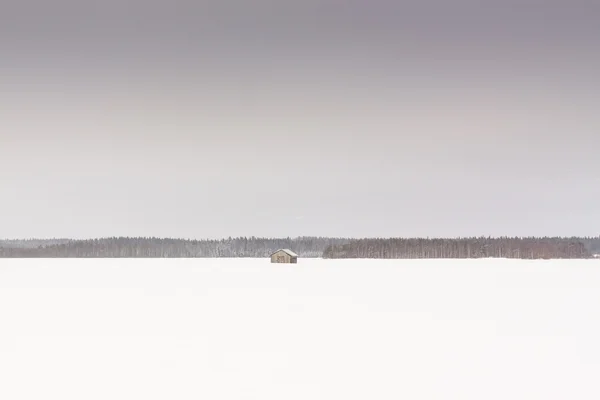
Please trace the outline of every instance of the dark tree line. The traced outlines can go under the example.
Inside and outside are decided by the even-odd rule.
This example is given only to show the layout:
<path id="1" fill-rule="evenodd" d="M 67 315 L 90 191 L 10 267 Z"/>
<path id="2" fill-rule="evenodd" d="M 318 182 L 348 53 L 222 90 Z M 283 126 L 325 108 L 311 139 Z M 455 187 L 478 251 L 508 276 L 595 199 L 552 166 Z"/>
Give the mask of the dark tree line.
<path id="1" fill-rule="evenodd" d="M 520 237 L 481 237 L 450 239 L 424 238 L 391 238 L 353 239 L 320 237 L 274 238 L 241 237 L 218 240 L 193 240 L 158 238 L 140 238 L 119 237 L 102 239 L 82 240 L 55 239 L 47 240 L 0 240 L 0 258 L 174 258 L 241 257 L 264 258 L 280 248 L 289 248 L 305 258 L 387 258 L 391 259 L 442 258 L 518 258 L 529 259 L 552 258 L 588 258 L 600 253 L 600 238 Z"/>
<path id="2" fill-rule="evenodd" d="M 397 259 L 442 258 L 509 258 L 532 259 L 567 258 L 589 258 L 596 254 L 594 250 L 600 247 L 600 238 L 523 237 L 502 237 L 498 238 L 485 237 L 442 239 L 419 238 L 409 239 L 400 238 L 384 239 L 365 239 L 355 240 L 345 244 L 333 244 L 324 251 L 323 258 L 374 258 Z"/>
<path id="3" fill-rule="evenodd" d="M 136 238 L 124 237 L 84 240 L 74 240 L 54 239 L 47 242 L 34 240 L 18 241 L 0 241 L 0 257 L 25 258 L 130 258 L 181 258 L 234 257 L 267 257 L 278 249 L 288 248 L 296 252 L 302 257 L 321 257 L 327 247 L 334 244 L 348 243 L 350 239 L 315 237 L 283 238 L 279 239 L 269 238 L 245 237 L 231 238 L 219 240 L 193 240 L 140 237 Z"/>
<path id="4" fill-rule="evenodd" d="M 0 248 L 37 248 L 42 246 L 46 246 L 59 244 L 63 244 L 71 242 L 73 240 L 61 238 L 56 238 L 54 239 L 18 239 L 4 240 L 0 240 Z"/>
<path id="5" fill-rule="evenodd" d="M 600 237 L 584 237 L 580 239 L 579 239 L 584 245 L 589 252 L 593 255 L 600 255 Z"/>

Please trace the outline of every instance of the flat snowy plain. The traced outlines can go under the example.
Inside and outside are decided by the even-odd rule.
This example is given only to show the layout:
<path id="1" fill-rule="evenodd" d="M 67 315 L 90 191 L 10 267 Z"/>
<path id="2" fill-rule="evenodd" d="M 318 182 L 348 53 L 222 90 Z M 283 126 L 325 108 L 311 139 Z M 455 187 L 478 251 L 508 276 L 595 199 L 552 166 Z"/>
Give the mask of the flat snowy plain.
<path id="1" fill-rule="evenodd" d="M 467 400 L 512 399 L 600 399 L 600 260 L 553 261 L 465 260 L 300 260 L 298 265 L 271 265 L 267 259 L 73 260 L 0 260 L 0 399 L 88 399 L 211 399 L 309 400 L 322 399 L 454 399 Z"/>

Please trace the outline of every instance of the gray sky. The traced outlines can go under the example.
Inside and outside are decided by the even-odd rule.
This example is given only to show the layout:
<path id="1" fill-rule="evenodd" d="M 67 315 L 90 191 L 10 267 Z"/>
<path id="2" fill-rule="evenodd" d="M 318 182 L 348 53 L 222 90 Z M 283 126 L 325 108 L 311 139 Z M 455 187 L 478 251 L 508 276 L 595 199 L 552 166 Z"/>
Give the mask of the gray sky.
<path id="1" fill-rule="evenodd" d="M 81 1 L 3 0 L 0 11 L 0 237 L 89 237 L 123 235 L 148 235 L 186 237 L 331 235 L 340 236 L 578 235 L 600 235 L 600 2 L 579 0 L 513 1 L 422 0 L 413 2 L 376 0 L 350 1 L 185 1 L 129 0 Z"/>

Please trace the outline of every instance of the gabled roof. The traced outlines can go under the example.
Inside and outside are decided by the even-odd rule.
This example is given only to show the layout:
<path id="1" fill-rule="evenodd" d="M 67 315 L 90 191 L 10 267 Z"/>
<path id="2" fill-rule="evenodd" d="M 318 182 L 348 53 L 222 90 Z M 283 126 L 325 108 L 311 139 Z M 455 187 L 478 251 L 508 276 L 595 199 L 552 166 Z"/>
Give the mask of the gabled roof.
<path id="1" fill-rule="evenodd" d="M 298 257 L 298 254 L 297 254 L 292 251 L 288 249 L 280 249 L 275 252 L 271 254 L 271 256 L 277 253 L 278 252 L 282 251 L 286 253 L 292 257 Z"/>

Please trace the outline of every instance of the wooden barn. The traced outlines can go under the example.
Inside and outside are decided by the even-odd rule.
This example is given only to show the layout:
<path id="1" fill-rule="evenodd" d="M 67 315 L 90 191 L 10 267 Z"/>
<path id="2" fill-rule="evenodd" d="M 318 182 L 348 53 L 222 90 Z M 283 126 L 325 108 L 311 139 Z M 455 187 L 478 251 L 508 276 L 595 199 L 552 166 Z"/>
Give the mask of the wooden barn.
<path id="1" fill-rule="evenodd" d="M 271 254 L 271 263 L 297 263 L 298 255 L 292 251 L 287 249 L 281 249 Z"/>

